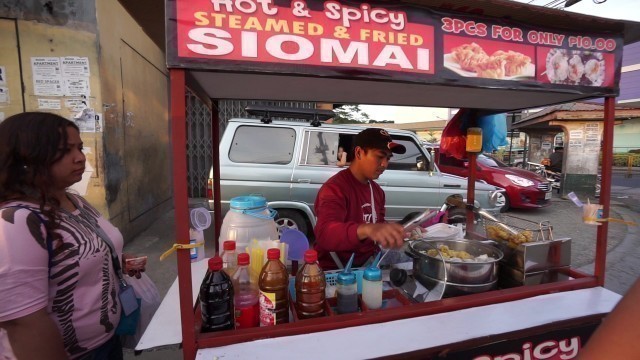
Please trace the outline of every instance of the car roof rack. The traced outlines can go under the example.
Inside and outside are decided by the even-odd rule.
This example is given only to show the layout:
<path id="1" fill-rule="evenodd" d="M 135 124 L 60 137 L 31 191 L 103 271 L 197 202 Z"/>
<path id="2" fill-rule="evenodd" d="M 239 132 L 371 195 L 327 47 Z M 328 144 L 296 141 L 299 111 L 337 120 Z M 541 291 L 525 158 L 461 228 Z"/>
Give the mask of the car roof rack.
<path id="1" fill-rule="evenodd" d="M 335 113 L 331 110 L 315 109 L 293 108 L 270 106 L 249 105 L 244 110 L 250 115 L 261 117 L 261 122 L 268 124 L 272 122 L 272 117 L 288 118 L 292 118 L 308 120 L 312 126 L 317 127 L 321 125 L 321 122 L 325 121 L 334 117 Z"/>

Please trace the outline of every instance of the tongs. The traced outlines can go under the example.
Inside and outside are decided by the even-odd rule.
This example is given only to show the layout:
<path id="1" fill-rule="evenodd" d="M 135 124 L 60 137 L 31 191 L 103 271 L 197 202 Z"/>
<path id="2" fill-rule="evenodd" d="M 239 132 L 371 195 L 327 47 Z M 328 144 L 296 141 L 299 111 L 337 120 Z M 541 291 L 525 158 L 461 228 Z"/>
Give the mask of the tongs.
<path id="1" fill-rule="evenodd" d="M 461 194 L 454 194 L 447 197 L 444 204 L 442 206 L 439 211 L 436 211 L 428 209 L 412 218 L 404 223 L 403 222 L 403 227 L 405 232 L 410 232 L 421 224 L 428 220 L 429 220 L 445 211 L 446 211 L 452 207 L 465 208 L 465 205 Z"/>
<path id="2" fill-rule="evenodd" d="M 485 210 L 481 208 L 474 205 L 469 204 L 465 204 L 460 196 L 460 199 L 456 198 L 451 200 L 456 202 L 456 207 L 461 207 L 469 209 L 478 215 L 485 219 L 491 220 L 496 223 L 496 225 L 513 235 L 517 235 L 518 232 L 505 224 L 501 221 Z"/>

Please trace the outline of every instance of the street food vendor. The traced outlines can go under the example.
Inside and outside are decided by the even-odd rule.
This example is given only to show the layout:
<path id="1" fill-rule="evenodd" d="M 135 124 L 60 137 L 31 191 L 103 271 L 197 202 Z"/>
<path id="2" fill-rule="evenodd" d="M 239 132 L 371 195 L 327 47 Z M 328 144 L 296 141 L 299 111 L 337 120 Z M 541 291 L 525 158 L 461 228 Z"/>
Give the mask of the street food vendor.
<path id="1" fill-rule="evenodd" d="M 317 217 L 315 232 L 316 239 L 314 247 L 318 253 L 319 262 L 324 270 L 335 269 L 337 264 L 330 254 L 334 252 L 342 264 L 346 264 L 351 254 L 355 253 L 353 266 L 362 266 L 370 258 L 378 252 L 380 248 L 398 248 L 402 246 L 405 235 L 402 224 L 385 222 L 385 194 L 381 187 L 374 181 L 384 172 L 393 154 L 403 154 L 406 150 L 404 146 L 393 141 L 386 130 L 377 128 L 368 128 L 355 135 L 353 159 L 349 167 L 332 176 L 320 189 L 315 201 L 315 210 Z"/>

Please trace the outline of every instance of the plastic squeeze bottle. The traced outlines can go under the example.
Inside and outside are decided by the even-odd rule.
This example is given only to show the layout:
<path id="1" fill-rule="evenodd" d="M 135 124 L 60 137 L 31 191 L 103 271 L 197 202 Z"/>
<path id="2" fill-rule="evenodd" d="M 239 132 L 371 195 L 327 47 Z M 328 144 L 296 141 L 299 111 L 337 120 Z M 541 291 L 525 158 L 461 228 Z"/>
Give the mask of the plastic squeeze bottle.
<path id="1" fill-rule="evenodd" d="M 260 322 L 260 326 L 269 326 L 289 322 L 288 280 L 288 274 L 285 265 L 279 260 L 280 254 L 280 249 L 271 248 L 267 252 L 267 262 L 263 267 L 259 276 L 259 286 Z"/>
<path id="2" fill-rule="evenodd" d="M 375 266 L 370 266 L 364 270 L 362 286 L 362 299 L 365 305 L 370 309 L 379 309 L 382 305 L 382 295 L 383 291 L 382 276 L 381 270 Z"/>
<path id="3" fill-rule="evenodd" d="M 202 320 L 202 332 L 209 332 L 234 329 L 234 311 L 233 300 L 234 292 L 233 285 L 229 277 L 222 269 L 222 260 L 218 255 L 208 260 L 209 269 L 201 285 L 199 294 Z"/>
<path id="4" fill-rule="evenodd" d="M 337 312 L 340 314 L 358 312 L 358 292 L 357 288 L 356 275 L 350 270 L 354 255 L 353 253 L 344 271 L 340 272 L 337 277 Z"/>
<path id="5" fill-rule="evenodd" d="M 252 284 L 250 281 L 249 267 L 250 261 L 250 255 L 246 253 L 242 253 L 237 255 L 238 266 L 236 271 L 231 278 L 234 286 L 235 328 L 239 329 L 259 326 L 259 292 L 256 285 Z"/>
<path id="6" fill-rule="evenodd" d="M 235 241 L 225 241 L 223 244 L 223 251 L 222 255 L 223 267 L 224 271 L 231 277 L 235 272 L 237 267 L 237 262 L 236 245 Z"/>
<path id="7" fill-rule="evenodd" d="M 310 249 L 305 251 L 304 256 L 305 263 L 301 269 L 297 272 L 295 281 L 296 301 L 296 307 L 299 318 L 304 319 L 324 316 L 324 306 L 326 282 L 325 276 L 317 261 L 318 256 L 315 250 Z"/>

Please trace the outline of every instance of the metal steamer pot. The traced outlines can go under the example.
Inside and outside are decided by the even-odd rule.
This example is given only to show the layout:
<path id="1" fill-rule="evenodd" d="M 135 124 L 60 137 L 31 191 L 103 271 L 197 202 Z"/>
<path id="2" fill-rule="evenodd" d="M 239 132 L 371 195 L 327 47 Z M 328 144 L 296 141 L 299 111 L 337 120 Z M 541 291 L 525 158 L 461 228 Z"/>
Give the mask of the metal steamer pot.
<path id="1" fill-rule="evenodd" d="M 495 247 L 483 242 L 472 240 L 457 239 L 459 240 L 445 240 L 411 241 L 406 248 L 406 253 L 413 258 L 413 275 L 419 282 L 430 290 L 438 286 L 445 286 L 443 297 L 449 297 L 483 292 L 497 288 L 498 270 L 498 263 L 503 257 L 502 251 Z M 465 251 L 474 257 L 486 255 L 490 258 L 486 261 L 472 262 L 466 262 L 442 259 L 439 255 L 434 257 L 427 255 L 427 251 L 431 249 L 438 249 L 442 244 L 452 250 Z"/>

